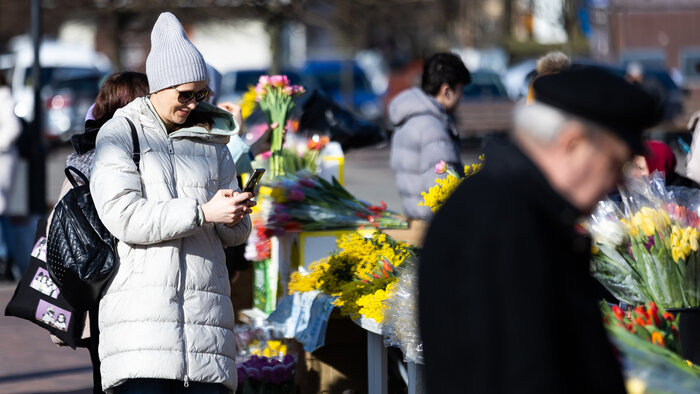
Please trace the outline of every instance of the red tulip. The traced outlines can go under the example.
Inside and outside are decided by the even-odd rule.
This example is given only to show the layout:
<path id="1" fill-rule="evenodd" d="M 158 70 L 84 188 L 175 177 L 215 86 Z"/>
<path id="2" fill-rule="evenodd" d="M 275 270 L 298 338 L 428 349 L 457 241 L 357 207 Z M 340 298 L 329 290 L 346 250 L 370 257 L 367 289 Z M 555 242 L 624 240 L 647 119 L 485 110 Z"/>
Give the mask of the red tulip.
<path id="1" fill-rule="evenodd" d="M 618 320 L 623 320 L 624 314 L 624 313 L 621 308 L 620 309 L 617 305 L 613 305 L 615 306 L 612 306 L 612 310 L 614 313 Z"/>

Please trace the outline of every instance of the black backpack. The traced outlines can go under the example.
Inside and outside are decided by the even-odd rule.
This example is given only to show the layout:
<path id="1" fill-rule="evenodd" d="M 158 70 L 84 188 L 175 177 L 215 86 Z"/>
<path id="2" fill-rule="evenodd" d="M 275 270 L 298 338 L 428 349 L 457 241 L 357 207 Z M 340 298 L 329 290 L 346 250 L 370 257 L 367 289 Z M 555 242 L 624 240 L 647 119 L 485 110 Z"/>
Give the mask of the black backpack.
<path id="1" fill-rule="evenodd" d="M 73 186 L 58 203 L 55 208 L 48 235 L 46 261 L 49 274 L 67 301 L 77 310 L 88 310 L 95 306 L 99 300 L 104 287 L 114 274 L 117 261 L 116 245 L 118 240 L 105 228 L 98 215 L 90 191 L 88 178 L 74 167 L 68 166 L 65 170 L 66 177 Z M 131 129 L 133 144 L 133 158 L 138 170 L 140 159 L 140 150 L 137 132 L 132 122 L 127 119 Z M 77 175 L 82 179 L 83 185 L 78 184 L 73 174 Z"/>

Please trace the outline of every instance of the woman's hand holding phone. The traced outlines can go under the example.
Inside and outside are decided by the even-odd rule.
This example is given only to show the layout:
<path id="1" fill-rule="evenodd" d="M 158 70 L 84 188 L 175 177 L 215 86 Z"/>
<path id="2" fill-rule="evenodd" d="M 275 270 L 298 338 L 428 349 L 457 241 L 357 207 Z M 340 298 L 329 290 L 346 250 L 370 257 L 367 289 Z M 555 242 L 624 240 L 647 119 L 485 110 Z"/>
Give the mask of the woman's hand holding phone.
<path id="1" fill-rule="evenodd" d="M 256 201 L 250 200 L 255 196 L 255 192 L 235 192 L 230 189 L 220 189 L 211 200 L 201 206 L 202 211 L 205 223 L 221 223 L 231 227 L 241 221 L 244 217 L 252 212 L 251 208 L 256 205 Z"/>

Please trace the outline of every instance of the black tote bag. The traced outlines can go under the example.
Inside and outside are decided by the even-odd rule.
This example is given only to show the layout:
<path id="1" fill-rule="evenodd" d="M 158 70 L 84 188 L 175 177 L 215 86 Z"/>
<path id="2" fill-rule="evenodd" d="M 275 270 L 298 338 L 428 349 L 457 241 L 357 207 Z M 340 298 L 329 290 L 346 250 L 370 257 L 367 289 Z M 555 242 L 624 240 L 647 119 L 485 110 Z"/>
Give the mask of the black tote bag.
<path id="1" fill-rule="evenodd" d="M 80 345 L 85 321 L 85 312 L 76 310 L 66 301 L 58 288 L 49 276 L 46 264 L 46 219 L 40 219 L 37 225 L 34 246 L 32 250 L 28 266 L 24 272 L 19 282 L 12 298 L 5 309 L 5 315 L 18 317 L 29 321 L 47 330 L 73 349 Z"/>

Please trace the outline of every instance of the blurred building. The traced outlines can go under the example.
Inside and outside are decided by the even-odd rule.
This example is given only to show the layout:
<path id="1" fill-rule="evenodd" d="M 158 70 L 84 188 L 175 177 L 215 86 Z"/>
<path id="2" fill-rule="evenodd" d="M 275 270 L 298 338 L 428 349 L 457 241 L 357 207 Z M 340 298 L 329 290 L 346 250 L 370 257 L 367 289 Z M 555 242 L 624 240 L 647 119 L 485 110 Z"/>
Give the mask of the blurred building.
<path id="1" fill-rule="evenodd" d="M 664 68 L 681 77 L 686 84 L 700 84 L 700 74 L 697 69 L 700 64 L 700 0 L 586 0 L 592 32 L 590 39 L 592 56 L 595 60 L 625 63 L 636 61 L 649 68 Z"/>

